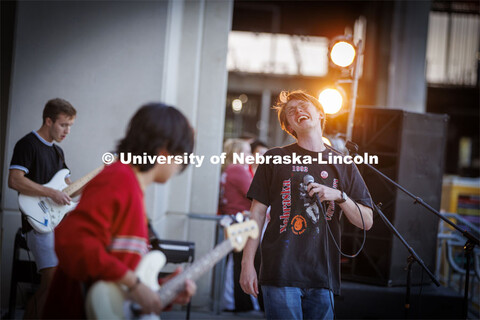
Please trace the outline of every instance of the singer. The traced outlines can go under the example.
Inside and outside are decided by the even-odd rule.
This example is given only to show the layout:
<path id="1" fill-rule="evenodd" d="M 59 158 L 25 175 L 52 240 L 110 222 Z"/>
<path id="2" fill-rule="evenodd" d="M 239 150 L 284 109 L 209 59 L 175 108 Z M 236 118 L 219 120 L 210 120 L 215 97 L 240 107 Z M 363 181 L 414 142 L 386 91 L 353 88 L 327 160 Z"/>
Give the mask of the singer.
<path id="1" fill-rule="evenodd" d="M 261 246 L 262 260 L 259 283 L 253 263 L 259 240 L 249 240 L 244 250 L 240 283 L 244 292 L 256 296 L 261 285 L 264 297 L 265 310 L 267 319 L 334 319 L 333 294 L 338 295 L 340 291 L 340 243 L 341 239 L 340 220 L 347 218 L 350 223 L 366 230 L 370 229 L 373 223 L 372 200 L 365 184 L 355 164 L 307 164 L 300 166 L 281 164 L 264 163 L 259 165 L 247 195 L 252 200 L 251 215 L 261 227 L 264 223 L 267 209 L 271 205 L 271 220 L 267 226 Z M 325 113 L 319 101 L 303 91 L 282 92 L 279 96 L 276 107 L 279 121 L 283 129 L 298 141 L 293 144 L 269 150 L 265 155 L 280 156 L 296 154 L 315 157 L 321 152 L 325 159 L 329 153 L 341 155 L 323 143 L 322 138 L 325 121 Z"/>

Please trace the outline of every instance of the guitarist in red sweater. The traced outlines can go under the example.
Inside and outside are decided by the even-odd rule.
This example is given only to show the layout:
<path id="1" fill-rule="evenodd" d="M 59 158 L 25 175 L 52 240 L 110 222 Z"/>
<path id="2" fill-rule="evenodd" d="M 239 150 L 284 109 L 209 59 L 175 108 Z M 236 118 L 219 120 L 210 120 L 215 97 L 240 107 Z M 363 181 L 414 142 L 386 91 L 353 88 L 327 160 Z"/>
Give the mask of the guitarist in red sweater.
<path id="1" fill-rule="evenodd" d="M 99 280 L 111 281 L 123 285 L 131 299 L 137 303 L 145 313 L 160 313 L 165 307 L 157 294 L 139 280 L 133 271 L 149 247 L 148 237 L 147 218 L 144 206 L 144 193 L 147 187 L 154 182 L 164 183 L 186 167 L 180 163 L 160 164 L 156 162 L 152 164 L 125 164 L 119 161 L 103 169 L 85 188 L 79 204 L 62 222 L 55 230 L 56 241 L 55 246 L 59 262 L 50 290 L 45 307 L 44 318 L 85 318 L 85 294 L 93 283 Z M 194 140 L 193 130 L 185 117 L 176 108 L 157 103 L 151 103 L 140 108 L 130 121 L 125 138 L 120 141 L 117 147 L 117 153 L 129 153 L 133 156 L 146 154 L 153 156 L 181 155 L 192 152 Z M 184 291 L 180 293 L 174 303 L 186 304 L 197 289 L 193 281 L 186 280 Z"/>

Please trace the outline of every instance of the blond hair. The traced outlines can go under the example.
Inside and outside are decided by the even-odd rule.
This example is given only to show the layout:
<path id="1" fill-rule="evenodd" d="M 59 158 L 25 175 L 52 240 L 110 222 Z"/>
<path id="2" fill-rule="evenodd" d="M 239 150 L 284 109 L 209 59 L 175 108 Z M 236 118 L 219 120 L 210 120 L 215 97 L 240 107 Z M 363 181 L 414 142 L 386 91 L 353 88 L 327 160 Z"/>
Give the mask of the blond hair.
<path id="1" fill-rule="evenodd" d="M 233 154 L 236 153 L 242 153 L 245 147 L 246 146 L 250 147 L 250 146 L 245 140 L 232 138 L 233 139 L 227 139 L 224 143 L 224 151 L 226 154 L 226 159 L 224 164 L 222 164 L 222 171 L 229 165 L 233 163 Z"/>

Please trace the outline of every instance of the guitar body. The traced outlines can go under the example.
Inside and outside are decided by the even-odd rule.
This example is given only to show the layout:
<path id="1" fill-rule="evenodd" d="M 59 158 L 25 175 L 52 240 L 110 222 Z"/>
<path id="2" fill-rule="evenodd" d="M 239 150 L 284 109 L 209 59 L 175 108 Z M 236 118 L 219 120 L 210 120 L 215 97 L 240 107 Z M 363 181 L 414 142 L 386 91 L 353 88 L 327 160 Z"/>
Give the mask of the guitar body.
<path id="1" fill-rule="evenodd" d="M 45 233 L 53 231 L 55 227 L 59 224 L 65 215 L 67 213 L 74 209 L 78 203 L 78 202 L 71 201 L 70 205 L 58 205 L 51 199 L 47 197 L 39 197 L 20 194 L 18 199 L 20 210 L 26 215 L 29 222 L 35 230 L 41 233 Z M 58 190 L 63 190 L 68 186 L 65 181 L 65 177 L 70 173 L 68 169 L 62 169 L 56 173 L 52 179 L 46 184 L 43 185 Z"/>
<path id="2" fill-rule="evenodd" d="M 158 282 L 158 274 L 161 269 L 166 263 L 166 257 L 161 251 L 152 251 L 145 255 L 140 262 L 135 272 L 142 282 L 148 286 L 154 291 L 157 291 L 163 306 L 169 305 L 174 299 L 184 288 L 186 279 L 190 279 L 194 281 L 211 268 L 233 249 L 238 251 L 242 250 L 249 238 L 257 238 L 259 233 L 257 224 L 253 219 L 242 223 L 231 225 L 225 229 L 227 239 L 217 246 L 211 251 L 193 264 L 188 267 L 185 271 L 166 282 L 160 289 Z M 158 315 L 152 314 L 138 316 L 138 312 L 131 311 L 136 305 L 129 300 L 124 288 L 116 283 L 103 281 L 97 281 L 90 289 L 87 295 L 86 304 L 86 310 L 88 319 L 128 319 L 141 318 L 142 320 L 149 319 L 159 319 Z"/>
<path id="3" fill-rule="evenodd" d="M 124 301 L 127 299 L 125 291 L 117 284 L 113 282 L 98 281 L 91 288 L 87 296 L 86 309 L 87 317 L 90 319 L 126 319 L 123 308 Z"/>
<path id="4" fill-rule="evenodd" d="M 88 319 L 129 319 L 134 318 L 130 307 L 132 303 L 128 299 L 126 292 L 121 286 L 113 282 L 101 281 L 97 281 L 90 289 L 87 295 L 86 302 L 86 310 Z M 158 275 L 160 271 L 166 263 L 166 256 L 160 251 L 151 251 L 143 257 L 136 269 L 135 273 L 140 278 L 141 282 L 149 286 L 152 290 L 157 291 L 160 287 L 158 283 Z M 154 317 L 158 320 L 158 315 Z"/>

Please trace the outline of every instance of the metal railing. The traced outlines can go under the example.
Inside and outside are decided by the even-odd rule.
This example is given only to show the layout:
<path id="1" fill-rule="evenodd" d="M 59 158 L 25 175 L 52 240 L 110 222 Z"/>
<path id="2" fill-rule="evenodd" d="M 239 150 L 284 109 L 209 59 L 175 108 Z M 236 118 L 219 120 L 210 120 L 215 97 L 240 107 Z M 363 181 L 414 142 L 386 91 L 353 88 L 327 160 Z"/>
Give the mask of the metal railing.
<path id="1" fill-rule="evenodd" d="M 464 280 L 466 275 L 464 254 L 463 250 L 466 240 L 459 232 L 448 226 L 442 219 L 439 224 L 437 251 L 436 275 L 447 287 L 451 288 L 460 293 L 464 291 Z M 480 294 L 479 290 L 480 286 L 480 248 L 475 247 L 473 254 L 473 268 L 471 268 L 470 273 L 472 284 L 470 287 L 470 302 L 475 303 L 474 308 L 479 312 L 478 298 Z M 467 230 L 476 236 L 480 235 L 480 228 L 464 218 L 460 215 L 455 213 L 442 213 L 446 218 L 455 220 L 456 224 L 462 228 Z"/>

